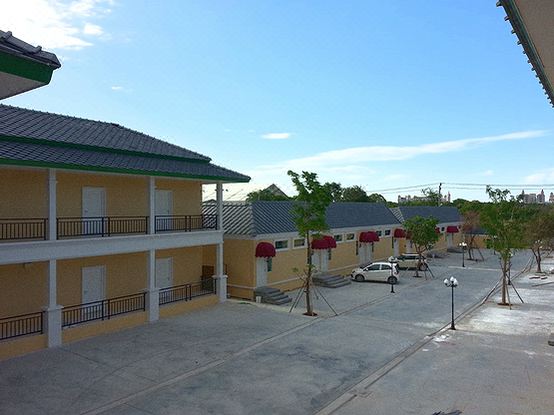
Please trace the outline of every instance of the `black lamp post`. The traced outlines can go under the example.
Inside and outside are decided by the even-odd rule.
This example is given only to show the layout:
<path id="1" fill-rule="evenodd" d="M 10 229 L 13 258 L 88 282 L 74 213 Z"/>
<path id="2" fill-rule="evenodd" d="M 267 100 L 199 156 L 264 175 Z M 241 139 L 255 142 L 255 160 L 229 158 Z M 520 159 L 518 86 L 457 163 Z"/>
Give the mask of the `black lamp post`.
<path id="1" fill-rule="evenodd" d="M 454 322 L 454 288 L 458 286 L 458 282 L 456 278 L 452 276 L 450 279 L 444 279 L 444 283 L 446 287 L 451 287 L 451 311 L 452 309 L 451 318 L 451 330 L 456 330 Z"/>
<path id="2" fill-rule="evenodd" d="M 467 246 L 467 243 L 464 241 L 463 241 L 459 243 L 460 248 L 461 246 L 462 252 L 462 267 L 465 267 L 465 250 Z"/>
<path id="3" fill-rule="evenodd" d="M 392 256 L 388 258 L 388 260 L 390 264 L 390 275 L 389 280 L 391 288 L 390 294 L 391 293 L 395 293 L 394 288 L 394 279 L 395 279 L 393 274 L 394 270 L 394 265 L 397 261 L 397 259 Z"/>

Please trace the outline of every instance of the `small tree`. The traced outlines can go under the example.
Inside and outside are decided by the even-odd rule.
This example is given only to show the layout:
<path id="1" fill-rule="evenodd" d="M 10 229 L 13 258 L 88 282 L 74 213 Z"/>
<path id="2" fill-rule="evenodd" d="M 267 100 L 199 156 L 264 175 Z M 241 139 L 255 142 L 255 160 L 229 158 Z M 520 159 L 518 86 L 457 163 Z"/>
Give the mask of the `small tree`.
<path id="1" fill-rule="evenodd" d="M 552 209 L 543 207 L 532 214 L 532 215 L 526 223 L 524 229 L 524 238 L 526 243 L 532 251 L 537 264 L 537 272 L 542 272 L 541 265 L 542 257 L 544 250 L 551 250 L 554 245 L 554 212 Z"/>
<path id="2" fill-rule="evenodd" d="M 501 293 L 501 305 L 510 305 L 507 301 L 507 293 L 508 277 L 511 266 L 511 257 L 514 250 L 527 248 L 523 235 L 526 218 L 526 213 L 521 198 L 516 198 L 510 194 L 509 190 L 494 189 L 490 186 L 486 186 L 486 190 L 491 202 L 483 206 L 481 214 L 481 223 L 487 231 L 493 243 L 493 248 L 499 253 L 502 276 Z"/>
<path id="3" fill-rule="evenodd" d="M 418 215 L 404 221 L 404 226 L 418 255 L 418 263 L 416 269 L 416 277 L 419 277 L 419 270 L 422 264 L 422 255 L 426 250 L 430 250 L 439 239 L 439 235 L 436 231 L 436 227 L 439 221 L 433 217 L 424 218 Z"/>
<path id="4" fill-rule="evenodd" d="M 311 289 L 313 269 L 311 243 L 314 236 L 318 236 L 328 228 L 326 221 L 326 210 L 332 200 L 331 194 L 325 186 L 320 184 L 317 178 L 317 174 L 303 171 L 301 175 L 292 171 L 287 171 L 298 193 L 292 212 L 294 217 L 294 221 L 299 234 L 305 237 L 307 244 L 307 260 L 308 262 L 306 276 L 305 292 L 306 296 L 306 315 L 312 316 L 314 315 L 311 297 Z"/>
<path id="5" fill-rule="evenodd" d="M 358 185 L 353 185 L 355 186 L 347 187 L 343 188 L 342 201 L 349 202 L 369 202 L 370 199 L 366 191 L 362 187 Z"/>
<path id="6" fill-rule="evenodd" d="M 473 254 L 473 250 L 475 246 L 476 231 L 480 228 L 480 213 L 476 211 L 470 210 L 463 213 L 463 221 L 461 229 L 464 236 L 465 241 L 467 244 L 468 253 L 468 257 L 470 260 L 474 259 Z M 469 242 L 467 239 L 467 235 L 469 235 Z"/>

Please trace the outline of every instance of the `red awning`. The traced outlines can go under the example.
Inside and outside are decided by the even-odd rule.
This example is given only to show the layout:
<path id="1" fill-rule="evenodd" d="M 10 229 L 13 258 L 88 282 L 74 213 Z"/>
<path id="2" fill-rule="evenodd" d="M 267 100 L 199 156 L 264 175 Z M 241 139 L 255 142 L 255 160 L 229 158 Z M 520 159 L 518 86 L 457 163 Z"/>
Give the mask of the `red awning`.
<path id="1" fill-rule="evenodd" d="M 335 248 L 337 247 L 336 240 L 331 236 L 326 235 L 322 237 L 326 240 L 327 240 L 328 246 L 328 248 Z"/>
<path id="2" fill-rule="evenodd" d="M 256 247 L 255 257 L 260 257 L 267 258 L 271 257 L 275 257 L 276 253 L 275 248 L 272 243 L 264 242 L 260 242 Z"/>
<path id="3" fill-rule="evenodd" d="M 447 226 L 446 232 L 449 233 L 458 233 L 459 231 L 458 227 L 456 226 Z"/>
<path id="4" fill-rule="evenodd" d="M 368 231 L 366 232 L 361 232 L 359 236 L 359 241 L 363 243 L 368 243 L 377 242 L 380 240 L 379 237 L 376 232 L 372 231 Z"/>
<path id="5" fill-rule="evenodd" d="M 321 238 L 317 239 L 313 239 L 311 245 L 313 250 L 314 249 L 330 249 L 328 240 L 324 237 Z"/>
<path id="6" fill-rule="evenodd" d="M 406 238 L 406 231 L 403 229 L 398 228 L 394 230 L 394 238 Z"/>

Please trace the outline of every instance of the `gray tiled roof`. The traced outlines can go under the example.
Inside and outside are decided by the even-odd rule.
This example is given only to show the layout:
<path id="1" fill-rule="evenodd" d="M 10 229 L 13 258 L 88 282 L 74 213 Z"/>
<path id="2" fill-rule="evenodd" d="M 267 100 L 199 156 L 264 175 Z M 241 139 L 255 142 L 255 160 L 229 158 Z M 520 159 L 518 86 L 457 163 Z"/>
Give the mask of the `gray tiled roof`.
<path id="1" fill-rule="evenodd" d="M 4 105 L 0 105 L 0 135 L 50 141 L 55 144 L 64 144 L 78 146 L 91 146 L 136 153 L 146 153 L 164 156 L 205 161 L 210 161 L 210 158 L 150 136 L 113 123 L 97 121 Z"/>
<path id="2" fill-rule="evenodd" d="M 252 202 L 224 202 L 223 211 L 224 228 L 226 234 L 257 236 L 255 235 L 295 232 L 296 230 L 291 211 L 295 201 L 254 201 Z M 333 203 L 328 207 L 326 217 L 328 226 L 332 229 L 384 225 L 400 225 L 398 221 L 386 205 L 378 203 Z M 216 213 L 216 203 L 208 202 L 203 205 L 204 214 Z"/>
<path id="3" fill-rule="evenodd" d="M 439 223 L 460 222 L 461 220 L 460 214 L 458 210 L 455 206 L 399 206 L 391 209 L 395 216 L 402 222 L 415 216 L 428 217 L 433 217 L 437 219 Z"/>
<path id="4" fill-rule="evenodd" d="M 9 32 L 0 31 L 0 50 L 13 55 L 42 63 L 55 68 L 59 68 L 61 65 L 55 54 L 44 51 L 39 47 L 33 46 L 15 37 Z"/>
<path id="5" fill-rule="evenodd" d="M 42 144 L 7 141 L 0 141 L 0 160 L 19 161 L 23 164 L 47 167 L 53 164 L 59 167 L 121 172 L 121 173 L 132 172 L 139 174 L 164 175 L 176 177 L 184 177 L 209 179 L 227 181 L 248 181 L 249 177 L 210 163 L 203 163 L 172 159 L 154 158 L 150 157 L 73 148 L 56 147 Z"/>

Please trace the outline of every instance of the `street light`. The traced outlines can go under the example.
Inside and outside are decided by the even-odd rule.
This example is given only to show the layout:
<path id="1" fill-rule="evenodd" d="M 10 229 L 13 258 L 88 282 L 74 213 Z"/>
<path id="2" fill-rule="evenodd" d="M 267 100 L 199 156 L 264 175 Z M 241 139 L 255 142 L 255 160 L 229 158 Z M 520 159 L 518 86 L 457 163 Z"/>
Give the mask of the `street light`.
<path id="1" fill-rule="evenodd" d="M 459 243 L 460 248 L 461 246 L 462 252 L 462 267 L 465 267 L 465 250 L 467 246 L 467 242 L 466 244 L 465 241 L 463 241 Z"/>
<path id="2" fill-rule="evenodd" d="M 395 257 L 391 256 L 388 259 L 391 268 L 390 269 L 390 274 L 389 281 L 391 288 L 390 294 L 391 293 L 395 293 L 394 288 L 394 283 L 395 277 L 393 274 L 394 268 L 394 264 L 398 262 L 398 261 Z"/>
<path id="3" fill-rule="evenodd" d="M 452 276 L 450 279 L 444 279 L 444 283 L 446 287 L 451 287 L 451 301 L 452 305 L 451 324 L 451 330 L 456 330 L 454 322 L 454 288 L 458 286 L 458 282 L 456 278 Z"/>

